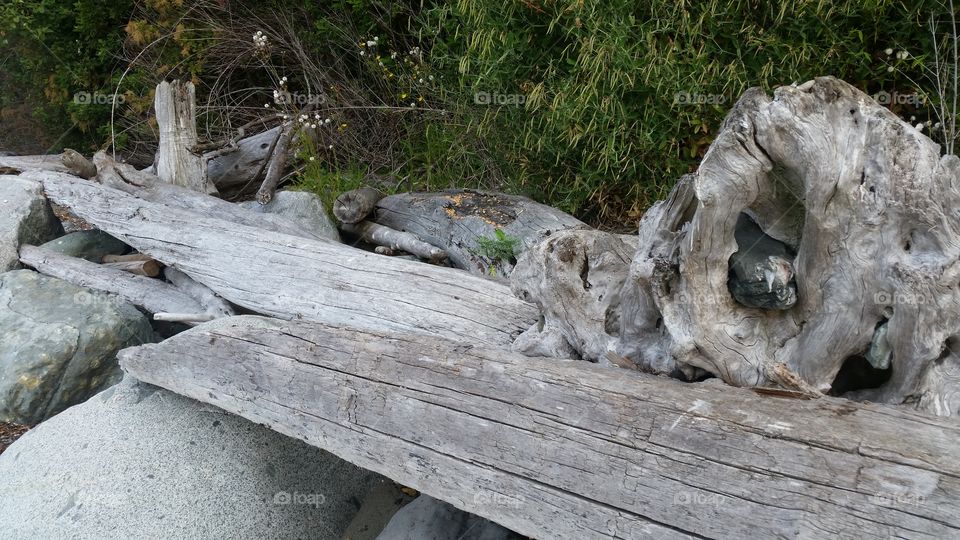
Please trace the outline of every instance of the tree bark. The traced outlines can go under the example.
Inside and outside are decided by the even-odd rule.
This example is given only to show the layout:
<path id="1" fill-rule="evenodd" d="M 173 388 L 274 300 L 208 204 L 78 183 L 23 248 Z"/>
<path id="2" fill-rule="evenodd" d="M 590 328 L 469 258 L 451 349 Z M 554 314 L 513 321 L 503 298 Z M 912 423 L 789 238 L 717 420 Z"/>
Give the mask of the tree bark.
<path id="1" fill-rule="evenodd" d="M 587 229 L 587 225 L 560 211 L 522 197 L 471 190 L 451 190 L 439 193 L 411 193 L 388 196 L 378 201 L 372 221 L 394 229 L 411 233 L 428 243 L 445 250 L 454 266 L 477 274 L 509 276 L 515 262 L 515 256 L 554 232 L 569 229 Z M 482 240 L 496 241 L 496 230 L 501 230 L 507 238 L 516 241 L 516 253 L 494 258 L 481 247 Z"/>
<path id="2" fill-rule="evenodd" d="M 342 326 L 244 317 L 217 320 L 157 344 L 124 350 L 119 355 L 122 367 L 137 378 L 214 405 L 325 449 L 349 461 L 534 538 L 735 538 L 895 537 L 944 538 L 960 535 L 960 450 L 953 442 L 960 434 L 957 423 L 897 409 L 830 398 L 803 400 L 777 398 L 715 384 L 690 384 L 577 362 L 537 358 L 425 336 L 365 331 Z"/>
<path id="3" fill-rule="evenodd" d="M 190 313 L 203 312 L 203 308 L 197 301 L 162 281 L 129 273 L 124 271 L 84 260 L 44 250 L 34 246 L 25 245 L 20 248 L 20 259 L 22 263 L 35 269 L 39 272 L 81 286 L 116 295 L 130 303 L 139 306 L 152 313 L 167 312 L 186 312 Z"/>
<path id="4" fill-rule="evenodd" d="M 408 332 L 433 333 L 473 343 L 507 346 L 536 319 L 535 307 L 513 297 L 506 285 L 454 270 L 376 255 L 328 241 L 318 241 L 254 228 L 143 200 L 123 192 L 55 173 L 34 174 L 43 184 L 48 197 L 94 225 L 169 266 L 174 266 L 237 306 L 281 318 L 299 318 Z"/>
<path id="5" fill-rule="evenodd" d="M 156 160 L 156 172 L 161 181 L 177 185 L 191 190 L 209 194 L 217 193 L 216 187 L 209 181 L 202 157 L 190 151 L 197 143 L 195 91 L 193 83 L 188 81 L 163 81 L 156 87 L 155 100 L 155 110 L 159 134 L 159 144 Z"/>

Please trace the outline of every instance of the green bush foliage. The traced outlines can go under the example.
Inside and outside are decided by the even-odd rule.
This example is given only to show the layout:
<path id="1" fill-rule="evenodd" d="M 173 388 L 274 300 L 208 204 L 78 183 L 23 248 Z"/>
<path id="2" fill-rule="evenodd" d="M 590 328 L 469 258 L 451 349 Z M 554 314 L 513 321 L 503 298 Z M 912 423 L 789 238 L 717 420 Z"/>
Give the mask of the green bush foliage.
<path id="1" fill-rule="evenodd" d="M 198 85 L 203 136 L 220 137 L 248 121 L 301 113 L 298 107 L 269 103 L 271 91 L 282 87 L 293 92 L 323 92 L 328 100 L 310 112 L 316 135 L 301 138 L 297 176 L 300 187 L 320 193 L 328 203 L 338 191 L 376 178 L 385 191 L 458 187 L 489 188 L 524 194 L 572 213 L 593 224 L 630 227 L 652 201 L 662 198 L 680 175 L 695 169 L 731 104 L 749 87 L 773 88 L 823 75 L 835 75 L 872 94 L 921 95 L 928 101 L 891 102 L 890 109 L 911 122 L 931 122 L 928 133 L 937 140 L 933 110 L 940 103 L 928 72 L 934 45 L 929 24 L 932 15 L 942 36 L 945 8 L 939 0 L 907 2 L 887 0 L 702 0 L 517 1 L 477 0 L 402 2 L 343 0 L 328 2 L 139 0 L 103 3 L 94 1 L 13 0 L 0 8 L 0 35 L 13 55 L 0 82 L 0 95 L 31 101 L 51 134 L 71 125 L 86 149 L 109 143 L 109 105 L 77 106 L 71 96 L 78 91 L 111 93 L 123 74 L 123 125 L 115 126 L 116 145 L 122 149 L 149 148 L 151 88 L 160 78 L 189 77 Z M 258 30 L 269 36 L 270 50 L 255 51 L 250 37 Z"/>

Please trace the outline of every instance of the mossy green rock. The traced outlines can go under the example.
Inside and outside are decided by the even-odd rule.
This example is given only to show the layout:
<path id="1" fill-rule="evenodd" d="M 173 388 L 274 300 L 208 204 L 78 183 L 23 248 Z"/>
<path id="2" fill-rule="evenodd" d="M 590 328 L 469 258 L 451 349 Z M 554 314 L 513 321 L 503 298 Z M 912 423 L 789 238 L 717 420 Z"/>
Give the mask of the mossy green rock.
<path id="1" fill-rule="evenodd" d="M 154 341 L 154 334 L 146 317 L 130 304 L 110 296 L 105 295 L 27 270 L 14 270 L 0 275 L 0 420 L 33 425 L 73 405 L 84 401 L 101 390 L 119 381 L 121 373 L 116 360 L 116 352 L 123 348 Z"/>
<path id="2" fill-rule="evenodd" d="M 104 255 L 121 255 L 127 252 L 129 248 L 125 243 L 100 230 L 84 230 L 70 233 L 42 245 L 41 248 L 70 256 L 84 259 L 96 263 L 100 263 Z"/>

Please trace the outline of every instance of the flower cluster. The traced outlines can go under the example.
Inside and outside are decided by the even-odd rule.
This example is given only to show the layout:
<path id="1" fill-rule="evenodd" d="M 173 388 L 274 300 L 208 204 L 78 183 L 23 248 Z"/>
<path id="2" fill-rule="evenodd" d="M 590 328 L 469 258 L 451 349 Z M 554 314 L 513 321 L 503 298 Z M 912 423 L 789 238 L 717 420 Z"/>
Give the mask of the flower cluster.
<path id="1" fill-rule="evenodd" d="M 388 53 L 380 54 L 377 49 L 380 45 L 379 38 L 375 37 L 371 39 L 359 42 L 360 56 L 369 58 L 371 64 L 376 63 L 377 68 L 383 77 L 397 86 L 397 97 L 398 105 L 415 109 L 425 103 L 425 95 L 429 90 L 435 76 L 428 73 L 423 61 L 423 50 L 419 47 L 412 47 L 405 55 L 392 49 Z"/>
<path id="2" fill-rule="evenodd" d="M 253 44 L 255 53 L 259 55 L 264 56 L 268 53 L 270 47 L 268 37 L 261 31 L 257 31 L 253 36 Z"/>

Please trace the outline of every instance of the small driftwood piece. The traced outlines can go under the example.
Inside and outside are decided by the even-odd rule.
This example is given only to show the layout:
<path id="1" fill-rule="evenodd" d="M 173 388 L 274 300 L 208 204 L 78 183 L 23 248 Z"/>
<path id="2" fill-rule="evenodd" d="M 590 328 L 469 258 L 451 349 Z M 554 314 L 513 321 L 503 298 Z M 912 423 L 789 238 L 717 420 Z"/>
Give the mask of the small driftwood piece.
<path id="1" fill-rule="evenodd" d="M 20 262 L 43 274 L 58 278 L 76 285 L 115 295 L 130 303 L 141 307 L 150 313 L 167 312 L 202 312 L 203 308 L 197 301 L 168 284 L 162 281 L 129 273 L 122 270 L 49 251 L 31 245 L 22 245 L 20 251 Z"/>
<path id="2" fill-rule="evenodd" d="M 161 265 L 155 260 L 151 259 L 149 260 L 135 261 L 115 262 L 103 263 L 102 266 L 119 270 L 142 276 L 151 277 L 156 277 L 160 275 Z"/>
<path id="3" fill-rule="evenodd" d="M 61 157 L 61 161 L 70 173 L 85 179 L 91 179 L 97 175 L 97 169 L 93 162 L 86 158 L 77 151 L 68 148 L 63 151 Z"/>
<path id="4" fill-rule="evenodd" d="M 217 318 L 215 315 L 206 313 L 194 313 L 190 314 L 184 313 L 164 313 L 155 313 L 152 320 L 167 322 L 190 323 L 199 323 L 211 321 Z"/>
<path id="5" fill-rule="evenodd" d="M 297 318 L 452 337 L 465 343 L 507 346 L 536 320 L 535 307 L 514 297 L 506 285 L 452 269 L 380 256 L 337 243 L 267 231 L 140 199 L 124 192 L 65 175 L 35 173 L 34 178 L 42 182 L 49 199 L 64 206 L 107 233 L 117 235 L 134 248 L 180 270 L 234 304 L 256 312 L 284 318 Z"/>
<path id="6" fill-rule="evenodd" d="M 217 193 L 216 187 L 209 181 L 202 157 L 190 151 L 197 143 L 195 91 L 192 81 L 176 81 L 171 82 L 163 81 L 156 87 L 155 100 L 155 108 L 159 134 L 159 145 L 156 158 L 156 172 L 161 181 L 177 185 L 198 192 L 210 194 Z"/>
<path id="7" fill-rule="evenodd" d="M 293 136 L 294 130 L 291 125 L 284 125 L 279 138 L 276 144 L 263 181 L 257 193 L 256 199 L 261 204 L 266 204 L 271 201 L 282 178 L 287 159 L 287 153 Z"/>
<path id="8" fill-rule="evenodd" d="M 515 257 L 552 233 L 569 229 L 589 229 L 587 225 L 559 210 L 535 202 L 523 197 L 471 190 L 452 190 L 438 193 L 410 193 L 387 196 L 378 201 L 372 221 L 396 230 L 412 233 L 425 242 L 443 249 L 448 255 L 453 266 L 483 275 L 509 276 L 516 261 Z M 494 259 L 484 254 L 481 248 L 481 239 L 492 241 L 497 238 L 498 229 L 517 249 L 514 254 Z"/>
<path id="9" fill-rule="evenodd" d="M 833 398 L 807 400 L 769 396 L 720 384 L 688 383 L 585 363 L 539 358 L 428 336 L 365 331 L 344 326 L 237 316 L 205 324 L 158 343 L 119 352 L 122 368 L 137 378 L 234 413 L 331 452 L 344 459 L 533 538 L 583 539 L 740 538 L 957 538 L 960 525 L 960 424 L 906 410 Z"/>
<path id="10" fill-rule="evenodd" d="M 164 277 L 177 288 L 198 301 L 204 308 L 204 313 L 214 315 L 218 317 L 235 315 L 235 311 L 230 304 L 204 285 L 194 280 L 184 273 L 172 267 L 168 267 L 164 269 Z"/>
<path id="11" fill-rule="evenodd" d="M 363 187 L 342 193 L 338 196 L 333 206 L 333 214 L 342 224 L 354 224 L 362 221 L 372 214 L 377 204 L 384 196 L 380 191 L 371 187 Z"/>
<path id="12" fill-rule="evenodd" d="M 413 234 L 395 230 L 388 227 L 367 221 L 362 221 L 356 224 L 344 223 L 340 226 L 342 230 L 359 238 L 368 243 L 389 248 L 393 251 L 400 250 L 437 264 L 447 259 L 446 253 L 441 249 L 422 241 Z"/>
<path id="13" fill-rule="evenodd" d="M 106 263 L 129 262 L 148 261 L 153 260 L 149 255 L 138 253 L 122 255 L 107 255 L 103 256 L 101 262 Z"/>

